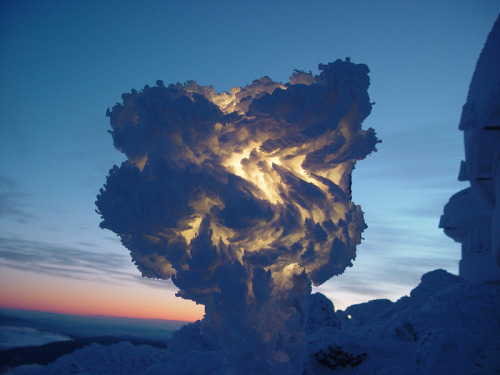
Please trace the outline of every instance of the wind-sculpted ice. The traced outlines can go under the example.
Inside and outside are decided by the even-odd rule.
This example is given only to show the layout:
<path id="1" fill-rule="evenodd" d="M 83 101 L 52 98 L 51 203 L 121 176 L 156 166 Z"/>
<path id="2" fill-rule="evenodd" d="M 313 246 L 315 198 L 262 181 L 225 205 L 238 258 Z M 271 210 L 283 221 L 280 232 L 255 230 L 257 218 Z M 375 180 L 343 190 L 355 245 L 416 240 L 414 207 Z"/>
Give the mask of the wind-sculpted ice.
<path id="1" fill-rule="evenodd" d="M 123 104 L 117 104 L 109 112 L 114 146 L 128 158 L 120 167 L 114 166 L 97 198 L 98 213 L 102 215 L 101 227 L 114 231 L 131 253 L 132 259 L 144 276 L 172 280 L 179 289 L 178 295 L 204 305 L 203 334 L 218 345 L 227 358 L 229 368 L 236 372 L 242 365 L 247 373 L 280 373 L 301 374 L 305 349 L 303 339 L 307 298 L 312 284 L 319 285 L 351 266 L 365 225 L 360 207 L 351 202 L 351 174 L 356 161 L 364 158 L 374 150 L 378 142 L 373 129 L 361 130 L 361 123 L 372 110 L 367 92 L 369 81 L 367 66 L 345 60 L 319 66 L 320 75 L 296 71 L 285 85 L 264 77 L 247 86 L 219 94 L 211 87 L 200 86 L 193 82 L 165 86 L 160 80 L 155 87 L 146 86 L 142 91 L 123 94 Z"/>

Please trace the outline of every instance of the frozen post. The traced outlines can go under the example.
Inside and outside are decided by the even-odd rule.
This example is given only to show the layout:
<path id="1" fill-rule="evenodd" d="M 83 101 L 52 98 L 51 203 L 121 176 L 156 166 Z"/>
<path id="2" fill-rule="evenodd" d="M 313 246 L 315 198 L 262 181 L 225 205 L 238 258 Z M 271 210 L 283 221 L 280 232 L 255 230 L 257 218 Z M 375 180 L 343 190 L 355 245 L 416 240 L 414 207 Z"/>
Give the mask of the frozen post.
<path id="1" fill-rule="evenodd" d="M 477 63 L 470 86 L 466 103 L 463 108 L 459 129 L 464 132 L 464 140 L 466 161 L 462 161 L 458 178 L 461 181 L 470 181 L 470 187 L 459 192 L 451 197 L 444 210 L 440 225 L 448 236 L 462 243 L 462 256 L 459 269 L 460 276 L 473 281 L 500 282 L 500 68 L 500 18 L 498 18 L 489 35 Z"/>

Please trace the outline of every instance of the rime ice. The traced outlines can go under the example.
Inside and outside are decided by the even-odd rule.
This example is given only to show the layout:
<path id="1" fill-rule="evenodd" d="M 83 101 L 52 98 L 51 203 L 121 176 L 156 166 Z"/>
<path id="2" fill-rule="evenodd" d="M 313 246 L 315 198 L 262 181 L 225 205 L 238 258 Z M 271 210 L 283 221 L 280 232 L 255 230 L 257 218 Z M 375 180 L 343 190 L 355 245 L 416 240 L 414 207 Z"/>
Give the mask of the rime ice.
<path id="1" fill-rule="evenodd" d="M 500 58 L 500 17 L 498 17 L 489 35 L 478 60 L 470 85 L 466 103 L 463 108 L 459 127 L 464 133 L 464 143 L 466 160 L 461 163 L 458 180 L 470 182 L 470 187 L 459 192 L 452 196 L 444 209 L 444 213 L 439 226 L 444 229 L 446 234 L 462 244 L 462 257 L 459 268 L 460 276 L 475 281 L 500 282 L 500 72 L 499 68 Z"/>
<path id="2" fill-rule="evenodd" d="M 193 82 L 166 86 L 162 83 L 123 95 L 123 103 L 117 104 L 109 112 L 114 146 L 126 155 L 128 160 L 112 169 L 95 203 L 102 218 L 101 227 L 114 231 L 131 253 L 132 259 L 144 276 L 172 280 L 179 289 L 178 295 L 204 305 L 206 314 L 202 322 L 202 333 L 216 343 L 226 355 L 229 367 L 236 371 L 244 362 L 247 373 L 302 373 L 302 363 L 305 352 L 304 332 L 307 297 L 311 290 L 311 283 L 319 285 L 352 265 L 365 223 L 360 207 L 351 202 L 351 173 L 356 162 L 374 151 L 378 142 L 373 129 L 361 130 L 361 124 L 370 112 L 368 67 L 345 60 L 319 66 L 320 75 L 296 71 L 285 85 L 265 77 L 245 87 L 218 94 L 213 88 L 200 86 Z"/>

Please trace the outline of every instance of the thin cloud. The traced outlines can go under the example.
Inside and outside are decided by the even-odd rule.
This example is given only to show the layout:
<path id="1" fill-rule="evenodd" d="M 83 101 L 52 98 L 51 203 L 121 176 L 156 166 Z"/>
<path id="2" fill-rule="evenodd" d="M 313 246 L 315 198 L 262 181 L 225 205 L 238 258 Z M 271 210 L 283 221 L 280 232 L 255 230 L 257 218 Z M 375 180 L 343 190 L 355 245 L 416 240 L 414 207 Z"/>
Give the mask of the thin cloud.
<path id="1" fill-rule="evenodd" d="M 451 269 L 456 268 L 456 262 L 445 257 L 441 257 L 433 259 L 427 259 L 427 254 L 422 257 L 396 257 L 392 254 L 386 254 L 392 260 L 388 266 L 386 257 L 377 261 L 355 262 L 353 269 L 347 270 L 342 277 L 333 278 L 323 285 L 315 289 L 329 297 L 338 308 L 342 309 L 354 303 L 360 303 L 379 298 L 384 298 L 395 300 L 408 293 L 417 286 L 423 274 L 436 269 Z"/>
<path id="2" fill-rule="evenodd" d="M 23 209 L 27 196 L 19 191 L 18 187 L 15 181 L 6 176 L 0 175 L 0 218 L 5 218 L 23 224 L 27 223 L 34 219 L 33 215 Z"/>
<path id="3" fill-rule="evenodd" d="M 33 241 L 0 237 L 0 265 L 11 269 L 38 273 L 66 278 L 99 281 L 112 282 L 120 284 L 125 283 L 140 283 L 150 287 L 173 288 L 171 283 L 161 282 L 154 280 L 146 280 L 137 273 L 131 263 L 130 256 L 105 252 L 98 252 L 95 245 L 89 250 L 77 247 Z"/>

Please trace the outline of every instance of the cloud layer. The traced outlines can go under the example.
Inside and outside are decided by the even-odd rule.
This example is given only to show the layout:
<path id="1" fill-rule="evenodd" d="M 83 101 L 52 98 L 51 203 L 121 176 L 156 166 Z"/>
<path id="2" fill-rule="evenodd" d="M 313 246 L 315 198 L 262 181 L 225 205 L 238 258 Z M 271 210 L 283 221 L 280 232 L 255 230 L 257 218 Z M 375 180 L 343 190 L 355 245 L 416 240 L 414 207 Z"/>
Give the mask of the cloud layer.
<path id="1" fill-rule="evenodd" d="M 11 179 L 3 175 L 0 175 L 0 218 L 6 218 L 24 224 L 33 219 L 33 215 L 27 212 L 23 208 L 23 194 L 19 192 L 16 183 Z"/>
<path id="2" fill-rule="evenodd" d="M 146 280 L 134 272 L 134 269 L 128 266 L 129 259 L 125 254 L 121 255 L 87 248 L 93 245 L 82 243 L 82 247 L 73 246 L 12 238 L 0 237 L 0 266 L 16 270 L 33 272 L 48 275 L 74 279 L 108 282 L 113 282 L 118 284 L 142 282 L 146 284 Z M 170 283 L 148 280 L 147 285 L 164 288 L 169 287 Z"/>

